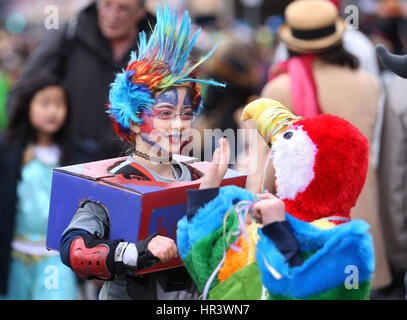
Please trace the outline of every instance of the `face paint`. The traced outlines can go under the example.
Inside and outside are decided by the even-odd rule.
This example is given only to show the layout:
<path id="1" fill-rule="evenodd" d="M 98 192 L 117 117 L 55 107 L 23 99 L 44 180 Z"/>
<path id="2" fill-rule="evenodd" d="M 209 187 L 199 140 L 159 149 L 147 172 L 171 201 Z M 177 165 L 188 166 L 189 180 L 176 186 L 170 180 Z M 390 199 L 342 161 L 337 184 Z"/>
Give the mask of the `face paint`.
<path id="1" fill-rule="evenodd" d="M 155 106 L 162 104 L 165 105 L 177 106 L 178 102 L 178 92 L 176 88 L 171 88 L 171 89 L 161 92 L 157 97 Z M 153 120 L 151 117 L 145 116 L 143 120 L 143 124 L 140 127 L 141 132 L 143 132 L 149 134 L 154 130 L 156 129 L 153 124 Z M 158 113 L 160 111 L 155 108 L 153 108 L 152 112 L 154 113 Z"/>
<path id="2" fill-rule="evenodd" d="M 140 132 L 149 134 L 154 130 L 153 123 L 152 119 L 146 117 L 143 119 L 143 123 L 140 126 Z"/>
<path id="3" fill-rule="evenodd" d="M 140 133 L 142 140 L 150 145 L 150 146 L 155 148 L 161 151 L 168 152 L 158 144 L 161 139 L 160 135 L 157 136 L 157 131 L 161 132 L 161 130 L 160 130 L 154 126 L 154 119 L 148 115 L 143 117 L 143 122 L 140 126 Z M 157 113 L 159 111 L 154 108 L 152 110 L 153 113 Z M 153 141 L 149 138 L 152 138 L 156 141 Z"/>
<path id="4" fill-rule="evenodd" d="M 185 95 L 183 103 L 183 107 L 187 109 L 192 108 L 192 104 L 190 95 L 188 91 L 187 91 Z M 193 138 L 192 136 L 189 136 L 188 140 L 186 140 L 186 141 L 181 138 L 180 154 L 181 153 L 182 153 L 184 148 L 190 143 L 192 142 Z"/>
<path id="5" fill-rule="evenodd" d="M 144 116 L 143 122 L 140 126 L 140 133 L 142 140 L 152 146 L 156 146 L 159 141 L 161 138 L 160 136 L 156 137 L 156 142 L 153 141 L 148 138 L 150 137 L 154 137 L 153 131 L 154 133 L 157 129 L 154 126 L 154 119 L 148 116 Z M 153 108 L 153 112 L 157 112 L 154 110 Z"/>
<path id="6" fill-rule="evenodd" d="M 157 143 L 152 141 L 148 138 L 149 136 L 150 135 L 146 134 L 141 133 L 141 138 L 144 142 L 148 143 L 151 147 L 155 148 L 160 151 L 169 152 Z"/>
<path id="7" fill-rule="evenodd" d="M 172 120 L 167 121 L 165 117 L 172 114 L 192 111 L 191 99 L 185 88 L 179 87 L 160 92 L 156 96 L 156 102 L 151 111 L 155 115 L 153 116 L 146 113 L 140 126 L 140 139 L 151 147 L 152 147 L 160 153 L 163 151 L 167 153 L 178 153 L 191 141 L 185 141 L 184 136 L 184 130 L 188 130 L 190 125 L 187 121 L 183 121 L 178 117 Z M 164 117 L 160 119 L 160 114 Z"/>
<path id="8" fill-rule="evenodd" d="M 181 141 L 180 153 L 182 153 L 185 147 L 193 141 L 193 137 L 192 136 L 188 136 L 190 137 L 185 141 L 186 140 Z"/>
<path id="9" fill-rule="evenodd" d="M 191 101 L 190 94 L 187 92 L 186 92 L 183 104 L 186 107 L 192 107 L 192 103 Z"/>
<path id="10" fill-rule="evenodd" d="M 176 107 L 178 104 L 178 92 L 175 87 L 171 89 L 167 90 L 160 93 L 157 98 L 156 101 L 156 105 L 161 104 L 168 104 Z"/>

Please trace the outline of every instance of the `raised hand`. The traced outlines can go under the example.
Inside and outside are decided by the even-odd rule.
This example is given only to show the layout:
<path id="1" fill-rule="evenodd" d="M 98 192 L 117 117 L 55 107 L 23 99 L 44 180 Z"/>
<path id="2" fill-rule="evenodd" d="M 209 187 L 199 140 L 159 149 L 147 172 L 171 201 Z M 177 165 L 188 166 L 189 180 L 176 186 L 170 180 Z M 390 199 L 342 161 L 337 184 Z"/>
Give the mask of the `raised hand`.
<path id="1" fill-rule="evenodd" d="M 219 146 L 214 152 L 212 161 L 206 173 L 200 186 L 200 189 L 211 188 L 219 187 L 227 171 L 230 155 L 230 149 L 228 141 L 226 138 L 221 138 L 219 141 Z"/>

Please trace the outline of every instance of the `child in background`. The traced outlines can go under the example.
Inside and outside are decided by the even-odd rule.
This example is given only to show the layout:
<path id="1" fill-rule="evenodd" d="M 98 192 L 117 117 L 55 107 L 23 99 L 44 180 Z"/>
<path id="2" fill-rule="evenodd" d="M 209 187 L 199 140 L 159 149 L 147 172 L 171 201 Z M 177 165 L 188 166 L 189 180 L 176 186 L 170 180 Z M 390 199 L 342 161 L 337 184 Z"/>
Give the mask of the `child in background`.
<path id="1" fill-rule="evenodd" d="M 0 137 L 0 164 L 3 173 L 0 182 L 0 201 L 2 205 L 1 215 L 0 246 L 0 295 L 3 299 L 24 300 L 75 299 L 77 291 L 77 278 L 71 270 L 61 263 L 58 252 L 47 250 L 45 246 L 53 169 L 59 166 L 89 161 L 92 148 L 74 143 L 68 129 L 70 107 L 64 89 L 58 81 L 51 76 L 42 74 L 24 88 L 15 103 L 7 130 Z"/>

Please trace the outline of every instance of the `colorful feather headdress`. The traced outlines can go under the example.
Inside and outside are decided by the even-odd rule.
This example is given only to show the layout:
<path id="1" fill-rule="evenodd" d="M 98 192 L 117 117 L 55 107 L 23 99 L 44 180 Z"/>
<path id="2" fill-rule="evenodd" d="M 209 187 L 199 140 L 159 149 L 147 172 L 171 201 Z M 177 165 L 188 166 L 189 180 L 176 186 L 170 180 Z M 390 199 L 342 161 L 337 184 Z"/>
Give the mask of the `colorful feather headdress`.
<path id="1" fill-rule="evenodd" d="M 192 98 L 194 107 L 198 114 L 202 108 L 202 102 L 200 89 L 198 83 L 221 86 L 226 85 L 210 80 L 204 80 L 196 79 L 197 68 L 212 55 L 216 46 L 205 56 L 200 58 L 195 64 L 191 63 L 189 57 L 201 29 L 196 31 L 191 40 L 189 40 L 191 21 L 188 11 L 184 11 L 182 23 L 177 33 L 177 12 L 164 3 L 163 10 L 156 4 L 156 13 L 157 23 L 152 33 L 147 40 L 146 32 L 141 32 L 139 36 L 139 45 L 138 52 L 132 52 L 130 61 L 126 69 L 116 75 L 115 81 L 111 85 L 109 96 L 109 107 L 108 112 L 111 117 L 115 131 L 126 141 L 132 141 L 132 136 L 129 128 L 130 120 L 138 124 L 142 124 L 141 113 L 150 111 L 155 103 L 154 93 L 161 90 L 165 90 L 173 86 L 185 85 L 192 89 L 193 94 Z"/>

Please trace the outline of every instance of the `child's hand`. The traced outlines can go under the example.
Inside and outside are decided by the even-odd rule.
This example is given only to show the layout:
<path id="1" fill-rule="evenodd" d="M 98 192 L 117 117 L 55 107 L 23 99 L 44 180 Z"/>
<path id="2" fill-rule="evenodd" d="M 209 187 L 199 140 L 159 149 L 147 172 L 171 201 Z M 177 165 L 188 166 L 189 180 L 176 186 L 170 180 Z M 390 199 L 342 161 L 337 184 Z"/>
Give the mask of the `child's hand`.
<path id="1" fill-rule="evenodd" d="M 260 194 L 258 196 L 261 200 L 255 203 L 253 207 L 253 217 L 262 224 L 266 225 L 273 222 L 280 221 L 285 221 L 285 207 L 284 202 L 277 197 L 270 193 Z"/>
<path id="2" fill-rule="evenodd" d="M 200 186 L 200 189 L 211 188 L 219 187 L 228 168 L 228 164 L 230 156 L 230 149 L 227 138 L 222 138 L 218 141 L 220 146 L 214 151 L 212 161 L 208 169 L 203 178 L 203 181 Z"/>
<path id="3" fill-rule="evenodd" d="M 178 256 L 178 251 L 175 243 L 173 239 L 166 237 L 158 235 L 153 238 L 152 238 L 148 244 L 148 248 L 155 257 L 159 259 L 161 263 L 165 263 Z"/>

